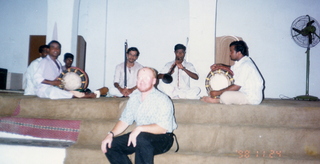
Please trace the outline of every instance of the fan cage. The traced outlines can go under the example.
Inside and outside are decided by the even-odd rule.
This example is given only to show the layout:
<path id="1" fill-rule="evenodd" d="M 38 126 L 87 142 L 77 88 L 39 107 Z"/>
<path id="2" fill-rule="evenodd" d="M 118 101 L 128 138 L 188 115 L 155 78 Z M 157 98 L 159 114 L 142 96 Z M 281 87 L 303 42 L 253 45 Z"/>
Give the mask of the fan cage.
<path id="1" fill-rule="evenodd" d="M 297 44 L 302 47 L 307 48 L 311 48 L 315 46 L 319 43 L 320 39 L 319 40 L 320 32 L 320 26 L 318 22 L 313 18 L 307 15 L 306 15 L 298 17 L 294 20 L 291 26 L 291 33 L 292 37 L 296 44 Z M 310 45 L 309 42 L 308 36 L 304 36 L 292 29 L 295 28 L 299 30 L 300 30 L 304 29 L 309 21 L 312 21 L 313 19 L 314 23 L 312 23 L 312 27 L 313 25 L 316 29 L 315 32 L 318 36 L 317 36 L 314 34 L 310 35 L 312 36 L 312 42 Z"/>

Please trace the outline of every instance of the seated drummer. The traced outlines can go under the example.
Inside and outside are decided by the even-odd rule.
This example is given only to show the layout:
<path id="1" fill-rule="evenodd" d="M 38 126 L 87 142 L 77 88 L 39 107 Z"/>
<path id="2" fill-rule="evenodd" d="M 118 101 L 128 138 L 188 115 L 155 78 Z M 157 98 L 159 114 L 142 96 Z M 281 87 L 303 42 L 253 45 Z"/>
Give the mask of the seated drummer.
<path id="1" fill-rule="evenodd" d="M 62 70 L 62 66 L 60 62 L 58 60 L 58 56 L 60 55 L 61 51 L 61 44 L 57 41 L 53 40 L 48 44 L 49 48 L 49 54 L 44 58 L 40 61 L 39 66 L 34 75 L 35 82 L 36 84 L 36 95 L 41 98 L 60 99 L 66 99 L 75 97 L 80 98 L 94 98 L 97 96 L 93 93 L 83 93 L 76 91 L 69 91 L 63 90 L 57 87 L 55 87 L 61 85 L 61 81 L 56 78 L 61 74 Z"/>
<path id="2" fill-rule="evenodd" d="M 115 87 L 111 88 L 109 92 L 111 96 L 116 97 L 128 97 L 137 87 L 136 88 L 137 76 L 138 70 L 144 67 L 142 65 L 135 61 L 138 59 L 140 53 L 138 49 L 135 47 L 131 47 L 127 50 L 126 55 L 127 58 L 126 63 L 126 81 L 127 85 L 125 88 L 124 79 L 124 66 L 125 66 L 124 62 L 121 63 L 116 66 L 114 77 L 114 86 Z"/>
<path id="3" fill-rule="evenodd" d="M 158 76 L 159 82 L 158 89 L 165 93 L 170 97 L 173 99 L 199 99 L 200 97 L 198 96 L 200 92 L 201 91 L 199 87 L 190 87 L 190 80 L 197 80 L 199 79 L 198 74 L 195 68 L 192 63 L 188 62 L 185 60 L 186 48 L 183 44 L 178 44 L 174 46 L 175 60 L 169 62 L 163 67 Z M 166 82 L 166 78 L 165 74 L 171 74 L 172 80 L 170 83 Z"/>
<path id="4" fill-rule="evenodd" d="M 220 90 L 214 91 L 210 91 L 210 97 L 206 96 L 201 99 L 202 101 L 210 103 L 237 104 L 241 105 L 244 104 L 249 104 L 256 105 L 260 104 L 263 98 L 264 81 L 259 71 L 253 61 L 248 55 L 248 47 L 244 41 L 235 41 L 230 44 L 230 56 L 231 60 L 235 61 L 235 64 L 231 68 L 231 74 L 234 74 L 233 79 L 234 77 L 234 83 L 226 88 Z M 219 64 L 215 64 L 210 67 L 212 71 L 219 69 L 228 69 L 231 67 L 225 65 Z"/>

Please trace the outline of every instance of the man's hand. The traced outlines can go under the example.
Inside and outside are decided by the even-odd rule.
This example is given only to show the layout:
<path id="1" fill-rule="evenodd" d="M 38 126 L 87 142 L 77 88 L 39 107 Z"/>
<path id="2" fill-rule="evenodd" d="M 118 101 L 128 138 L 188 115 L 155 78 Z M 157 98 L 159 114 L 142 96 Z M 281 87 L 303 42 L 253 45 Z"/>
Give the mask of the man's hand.
<path id="1" fill-rule="evenodd" d="M 185 67 L 181 64 L 183 63 L 176 63 L 176 64 L 179 69 L 183 69 Z"/>
<path id="2" fill-rule="evenodd" d="M 52 81 L 50 80 L 45 79 L 41 82 L 44 84 L 53 85 L 54 86 L 58 86 L 62 84 L 62 82 L 60 80 L 56 79 Z"/>
<path id="3" fill-rule="evenodd" d="M 226 71 L 233 76 L 234 74 L 232 70 L 231 71 L 230 66 L 223 64 L 214 64 L 210 66 L 211 71 L 215 71 L 216 70 L 221 69 L 225 71 Z"/>
<path id="4" fill-rule="evenodd" d="M 112 134 L 108 134 L 104 140 L 102 141 L 101 145 L 101 149 L 103 153 L 106 153 L 107 151 L 106 147 L 108 144 L 108 148 L 111 148 L 111 146 L 113 139 L 113 135 Z"/>
<path id="5" fill-rule="evenodd" d="M 129 90 L 131 89 L 124 88 L 120 88 L 119 90 L 123 96 L 127 97 L 128 96 L 133 92 Z"/>
<path id="6" fill-rule="evenodd" d="M 128 143 L 127 147 L 128 145 L 129 147 L 131 143 L 133 146 L 134 147 L 136 147 L 136 143 L 137 139 L 136 141 L 138 135 L 141 133 L 141 129 L 140 131 L 139 127 L 136 127 L 131 133 L 129 136 Z"/>
<path id="7" fill-rule="evenodd" d="M 215 97 L 219 96 L 224 92 L 220 91 L 210 91 L 210 96 L 213 98 L 217 98 Z"/>

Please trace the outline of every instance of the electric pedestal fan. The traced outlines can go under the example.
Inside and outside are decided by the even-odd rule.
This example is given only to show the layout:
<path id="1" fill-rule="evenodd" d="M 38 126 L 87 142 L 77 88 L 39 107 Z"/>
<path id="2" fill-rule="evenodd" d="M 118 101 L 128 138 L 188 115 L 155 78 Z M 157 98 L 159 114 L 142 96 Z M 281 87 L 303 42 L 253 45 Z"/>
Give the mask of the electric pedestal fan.
<path id="1" fill-rule="evenodd" d="M 306 55 L 307 53 L 306 68 L 306 94 L 304 95 L 298 96 L 293 99 L 299 100 L 303 100 L 314 101 L 320 100 L 317 97 L 309 95 L 309 80 L 310 60 L 310 49 L 318 44 L 320 40 L 319 34 L 320 35 L 319 29 L 320 31 L 320 26 L 318 22 L 313 18 L 308 15 L 304 15 L 299 17 L 294 20 L 291 26 L 291 33 L 292 37 L 296 44 L 297 44 L 302 47 L 307 48 Z"/>

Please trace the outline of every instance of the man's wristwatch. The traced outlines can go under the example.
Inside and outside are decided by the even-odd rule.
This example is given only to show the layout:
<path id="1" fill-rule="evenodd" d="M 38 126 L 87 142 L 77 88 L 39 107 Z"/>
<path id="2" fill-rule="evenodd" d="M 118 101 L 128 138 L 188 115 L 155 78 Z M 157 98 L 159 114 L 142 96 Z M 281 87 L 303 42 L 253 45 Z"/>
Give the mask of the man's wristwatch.
<path id="1" fill-rule="evenodd" d="M 110 132 L 109 130 L 108 135 L 111 134 L 112 134 L 112 137 L 114 137 L 114 134 L 111 130 Z"/>

